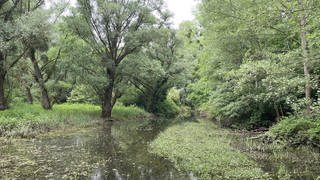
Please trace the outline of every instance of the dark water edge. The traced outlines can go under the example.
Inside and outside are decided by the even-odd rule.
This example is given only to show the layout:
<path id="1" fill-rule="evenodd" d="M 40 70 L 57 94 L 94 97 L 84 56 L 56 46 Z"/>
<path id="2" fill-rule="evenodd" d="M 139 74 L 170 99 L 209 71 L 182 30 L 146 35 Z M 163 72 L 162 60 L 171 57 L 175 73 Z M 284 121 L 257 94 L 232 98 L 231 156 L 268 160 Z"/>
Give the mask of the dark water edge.
<path id="1" fill-rule="evenodd" d="M 291 147 L 284 142 L 279 141 L 271 143 L 267 143 L 262 140 L 258 138 L 253 138 L 254 136 L 246 134 L 236 134 L 233 136 L 234 140 L 232 146 L 237 150 L 239 150 L 244 153 L 258 164 L 259 167 L 265 172 L 269 174 L 272 179 L 280 180 L 284 179 L 301 180 L 316 180 L 320 179 L 320 154 L 319 150 L 308 146 L 295 147 Z"/>
<path id="2" fill-rule="evenodd" d="M 159 129 L 152 126 L 147 121 L 124 121 L 105 124 L 101 127 L 90 128 L 75 132 L 64 132 L 57 134 L 52 134 L 43 137 L 30 140 L 24 140 L 17 143 L 11 143 L 0 147 L 0 177 L 3 179 L 92 179 L 96 180 L 105 179 L 183 179 L 188 179 L 188 174 L 177 171 L 174 167 L 174 164 L 167 160 L 149 153 L 148 150 L 148 145 L 156 136 L 159 132 Z"/>

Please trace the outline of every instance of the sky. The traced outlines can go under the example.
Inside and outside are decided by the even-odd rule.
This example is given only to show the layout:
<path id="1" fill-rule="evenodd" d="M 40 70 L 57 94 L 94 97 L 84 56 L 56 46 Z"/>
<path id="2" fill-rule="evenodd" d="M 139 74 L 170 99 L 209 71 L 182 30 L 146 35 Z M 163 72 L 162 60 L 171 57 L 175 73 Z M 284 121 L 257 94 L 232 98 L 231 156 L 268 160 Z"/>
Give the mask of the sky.
<path id="1" fill-rule="evenodd" d="M 173 24 L 175 28 L 179 27 L 179 24 L 184 21 L 189 20 L 193 20 L 194 18 L 193 11 L 195 10 L 197 2 L 196 1 L 198 0 L 165 0 L 165 1 L 167 4 L 169 9 L 174 15 L 173 20 Z M 76 0 L 71 0 L 69 1 L 71 4 L 75 4 L 76 2 Z M 58 1 L 56 0 L 48 0 L 48 2 L 53 1 Z"/>
<path id="2" fill-rule="evenodd" d="M 194 18 L 193 11 L 195 10 L 197 2 L 195 1 L 197 0 L 165 0 L 168 5 L 168 7 L 173 14 L 174 12 L 174 20 L 173 18 L 174 26 L 177 27 L 178 27 L 180 23 L 186 20 L 193 20 Z"/>

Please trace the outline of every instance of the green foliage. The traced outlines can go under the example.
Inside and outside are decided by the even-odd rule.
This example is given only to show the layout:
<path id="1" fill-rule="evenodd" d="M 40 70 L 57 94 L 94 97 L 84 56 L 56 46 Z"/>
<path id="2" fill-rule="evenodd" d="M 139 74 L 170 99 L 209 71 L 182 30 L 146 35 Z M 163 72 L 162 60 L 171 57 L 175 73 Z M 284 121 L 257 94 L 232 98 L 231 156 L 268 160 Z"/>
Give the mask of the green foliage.
<path id="1" fill-rule="evenodd" d="M 314 63 L 314 59 L 320 47 L 314 44 L 307 47 L 310 51 L 305 58 L 301 41 L 305 39 L 300 35 L 304 33 L 300 20 L 304 13 L 310 22 L 306 28 L 315 30 L 308 31 L 306 41 L 313 42 L 315 35 L 319 33 L 317 25 L 312 19 L 320 16 L 314 12 L 319 10 L 311 11 L 308 7 L 313 7 L 320 2 L 313 1 L 309 3 L 305 1 L 297 2 L 262 1 L 258 3 L 251 0 L 232 1 L 222 0 L 220 1 L 201 1 L 197 18 L 202 28 L 198 30 L 200 37 L 190 31 L 193 36 L 189 38 L 191 42 L 198 39 L 202 48 L 200 52 L 187 44 L 192 54 L 198 54 L 196 68 L 194 73 L 195 77 L 194 82 L 189 85 L 189 98 L 200 108 L 211 113 L 216 119 L 226 126 L 240 126 L 250 129 L 262 126 L 269 126 L 281 117 L 289 115 L 294 111 L 299 112 L 301 108 L 305 109 L 309 102 L 304 98 L 306 84 L 310 84 L 314 90 L 310 93 L 314 102 L 318 100 L 315 91 L 317 87 L 318 72 L 311 70 L 310 79 L 302 67 L 307 63 L 309 69 L 318 69 L 318 65 Z M 181 29 L 186 30 L 186 26 Z"/>
<path id="2" fill-rule="evenodd" d="M 55 103 L 63 103 L 67 102 L 68 96 L 69 96 L 71 91 L 72 91 L 72 84 L 69 83 L 65 81 L 49 81 L 48 84 L 48 88 L 51 93 L 51 97 L 53 97 Z M 81 103 L 81 102 L 77 102 L 77 103 Z M 82 103 L 86 103 L 84 102 L 82 102 Z"/>
<path id="3" fill-rule="evenodd" d="M 181 89 L 179 90 L 175 88 L 171 88 L 169 91 L 165 101 L 161 102 L 158 106 L 156 106 L 158 114 L 161 116 L 168 118 L 180 117 L 185 118 L 191 117 L 191 108 L 183 103 L 181 95 Z"/>
<path id="4" fill-rule="evenodd" d="M 173 101 L 175 104 L 180 105 L 181 105 L 181 104 L 180 100 L 181 102 L 180 92 L 179 90 L 175 88 L 171 88 L 168 92 L 167 98 Z"/>
<path id="5" fill-rule="evenodd" d="M 296 146 L 303 145 L 309 145 L 314 146 L 319 148 L 320 146 L 319 141 L 320 143 L 320 121 L 319 117 L 317 117 L 313 119 L 304 117 L 305 116 L 290 116 L 292 117 L 285 118 L 280 121 L 280 122 L 273 126 L 267 134 L 270 137 L 274 140 L 283 140 L 287 141 L 290 145 Z"/>
<path id="6" fill-rule="evenodd" d="M 181 88 L 185 86 L 190 76 L 187 67 L 191 64 L 185 59 L 179 58 L 180 42 L 176 34 L 176 31 L 169 28 L 159 28 L 157 32 L 157 37 L 149 46 L 144 48 L 142 52 L 132 55 L 127 60 L 126 58 L 119 67 L 120 73 L 139 91 L 128 92 L 131 94 L 138 93 L 136 98 L 131 99 L 136 101 L 137 105 L 145 108 L 148 112 L 172 117 L 177 112 L 174 105 L 175 104 L 166 100 L 168 93 L 172 87 L 177 87 Z"/>
<path id="7" fill-rule="evenodd" d="M 100 107 L 98 106 L 87 104 L 60 104 L 54 106 L 53 110 L 49 111 L 42 109 L 40 105 L 16 104 L 8 110 L 0 112 L 0 136 L 14 136 L 27 137 L 34 136 L 38 134 L 47 132 L 53 129 L 65 127 L 67 128 L 73 126 L 88 126 L 94 124 L 100 120 L 99 111 L 100 113 Z M 130 120 L 143 119 L 149 117 L 148 113 L 141 109 L 133 106 L 126 107 L 120 104 L 115 106 L 115 110 L 113 113 L 113 118 L 120 120 Z"/>
<path id="8" fill-rule="evenodd" d="M 122 98 L 119 98 L 118 102 L 122 103 L 127 106 L 132 105 L 139 105 L 141 106 L 140 102 L 139 104 L 139 99 L 140 91 L 133 86 L 129 86 L 124 92 L 122 96 L 120 97 Z"/>
<path id="9" fill-rule="evenodd" d="M 168 99 L 167 97 L 167 99 L 161 102 L 156 106 L 156 110 L 158 115 L 163 116 L 167 118 L 173 118 L 177 115 L 179 111 L 179 107 L 176 105 L 172 99 Z"/>
<path id="10" fill-rule="evenodd" d="M 114 108 L 112 113 L 112 117 L 118 120 L 139 120 L 148 119 L 151 117 L 149 113 L 148 113 L 144 110 L 136 106 L 132 105 L 129 106 L 125 106 L 120 103 L 117 103 Z"/>
<path id="11" fill-rule="evenodd" d="M 83 85 L 84 84 L 80 84 L 78 85 L 72 89 L 72 90 L 69 97 L 68 97 L 67 101 L 71 103 L 88 103 L 97 104 L 100 102 L 99 99 L 96 94 L 94 90 L 89 86 Z"/>
<path id="12" fill-rule="evenodd" d="M 223 123 L 223 121 L 232 119 L 237 120 L 242 120 L 244 121 L 237 122 L 246 124 L 248 129 L 261 126 L 270 126 L 272 121 L 276 118 L 276 111 L 281 111 L 280 108 L 292 108 L 293 102 L 299 94 L 298 92 L 303 86 L 303 80 L 298 77 L 288 77 L 291 72 L 280 63 L 275 63 L 269 60 L 262 60 L 257 62 L 251 61 L 242 64 L 238 69 L 227 72 L 223 78 L 225 82 L 221 85 L 217 85 L 217 89 L 211 94 L 210 103 L 212 110 L 211 112 Z M 227 122 L 230 123 L 237 123 L 236 121 L 234 122 Z"/>
<path id="13" fill-rule="evenodd" d="M 230 145 L 231 139 L 227 136 L 229 131 L 218 129 L 212 122 L 203 121 L 198 122 L 186 122 L 171 127 L 162 132 L 150 146 L 150 151 L 173 161 L 178 169 L 189 172 L 193 172 L 200 179 L 268 179 L 257 165 L 244 154 L 239 151 L 233 149 Z"/>

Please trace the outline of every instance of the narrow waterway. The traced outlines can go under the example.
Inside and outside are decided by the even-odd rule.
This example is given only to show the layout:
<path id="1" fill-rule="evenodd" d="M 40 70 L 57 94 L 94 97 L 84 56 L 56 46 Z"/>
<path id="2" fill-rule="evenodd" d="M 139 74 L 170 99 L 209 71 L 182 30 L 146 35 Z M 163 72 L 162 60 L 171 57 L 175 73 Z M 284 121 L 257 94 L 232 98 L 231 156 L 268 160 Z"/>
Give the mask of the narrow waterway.
<path id="1" fill-rule="evenodd" d="M 119 121 L 93 127 L 52 132 L 34 139 L 17 139 L 9 140 L 2 139 L 0 143 L 0 179 L 62 179 L 127 180 L 131 179 L 152 180 L 193 179 L 192 173 L 178 171 L 170 161 L 155 155 L 148 152 L 149 145 L 164 127 L 147 121 Z M 278 146 L 273 146 L 252 140 L 250 136 L 233 134 L 231 135 L 234 139 L 232 146 L 236 152 L 240 150 L 253 160 L 257 162 L 257 165 L 273 179 L 317 179 L 320 175 L 320 155 L 318 151 L 314 151 L 307 148 L 281 148 Z M 222 137 L 228 134 L 221 134 Z"/>

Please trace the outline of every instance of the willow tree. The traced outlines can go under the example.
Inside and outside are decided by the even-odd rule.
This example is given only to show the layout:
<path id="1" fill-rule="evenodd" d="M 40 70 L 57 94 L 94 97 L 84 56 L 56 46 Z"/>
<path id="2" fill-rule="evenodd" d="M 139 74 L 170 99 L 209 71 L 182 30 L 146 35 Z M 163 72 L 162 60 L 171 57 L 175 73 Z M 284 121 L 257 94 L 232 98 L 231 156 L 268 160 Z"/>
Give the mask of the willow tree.
<path id="1" fill-rule="evenodd" d="M 51 65 L 54 60 L 49 60 L 46 54 L 49 48 L 50 38 L 49 36 L 50 32 L 50 27 L 49 18 L 49 14 L 41 10 L 40 10 L 31 15 L 27 19 L 29 23 L 25 28 L 28 29 L 33 26 L 33 31 L 25 32 L 23 39 L 23 45 L 28 51 L 26 55 L 30 60 L 33 67 L 33 75 L 36 83 L 38 84 L 41 95 L 40 101 L 43 108 L 48 110 L 52 108 L 47 88 L 45 83 L 47 82 L 50 77 L 44 71 Z"/>
<path id="2" fill-rule="evenodd" d="M 24 21 L 24 17 L 28 16 L 31 12 L 40 7 L 44 2 L 44 0 L 23 0 L 25 1 L 19 0 L 0 0 L 0 25 L 1 29 L 0 34 L 0 110 L 4 110 L 8 108 L 5 92 L 5 81 L 9 70 L 13 68 L 17 63 L 24 55 L 28 51 L 19 46 L 19 41 L 22 36 L 24 32 L 20 31 L 20 26 L 27 23 Z"/>
<path id="3" fill-rule="evenodd" d="M 102 108 L 102 112 L 101 117 L 108 119 L 111 117 L 112 109 L 112 101 L 113 91 L 117 74 L 117 68 L 122 61 L 129 55 L 137 52 L 145 45 L 152 40 L 153 33 L 157 23 L 157 19 L 154 12 L 160 12 L 162 8 L 162 1 L 142 0 L 78 0 L 78 12 L 75 13 L 72 19 L 69 23 L 75 33 L 91 46 L 95 53 L 102 61 L 107 81 L 101 91 L 103 91 Z"/>
<path id="4" fill-rule="evenodd" d="M 181 46 L 180 40 L 176 37 L 176 31 L 168 28 L 159 28 L 159 35 L 148 47 L 144 48 L 144 51 L 134 55 L 135 56 L 130 56 L 130 62 L 126 62 L 125 66 L 121 70 L 121 74 L 127 77 L 128 81 L 138 90 L 140 91 L 139 103 L 138 104 L 143 106 L 147 111 L 155 114 L 159 113 L 159 108 L 165 101 L 169 90 L 174 87 L 184 87 L 190 75 L 188 75 L 190 64 L 183 58 L 179 57 L 178 51 Z"/>

